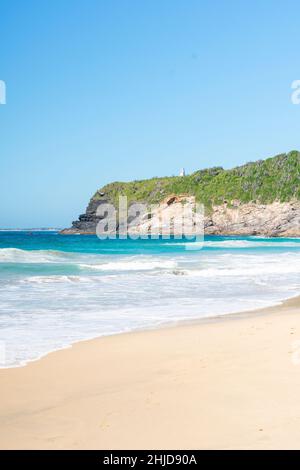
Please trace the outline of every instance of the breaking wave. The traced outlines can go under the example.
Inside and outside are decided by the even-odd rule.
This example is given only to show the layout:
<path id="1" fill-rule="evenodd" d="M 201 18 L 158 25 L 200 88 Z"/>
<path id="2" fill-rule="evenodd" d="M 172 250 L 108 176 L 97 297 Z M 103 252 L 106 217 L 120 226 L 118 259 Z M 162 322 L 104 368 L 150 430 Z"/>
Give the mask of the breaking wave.
<path id="1" fill-rule="evenodd" d="M 143 328 L 150 328 L 167 323 L 244 311 L 276 304 L 300 292 L 300 239 L 232 238 L 207 237 L 202 250 L 186 251 L 184 241 L 147 242 L 143 241 L 107 242 L 100 244 L 95 239 L 78 236 L 69 238 L 49 233 L 27 237 L 18 234 L 16 246 L 1 245 L 1 238 L 8 235 L 0 233 L 0 295 L 0 342 L 6 346 L 6 360 L 0 367 L 11 367 L 21 365 L 38 358 L 54 350 L 69 346 L 79 340 Z"/>

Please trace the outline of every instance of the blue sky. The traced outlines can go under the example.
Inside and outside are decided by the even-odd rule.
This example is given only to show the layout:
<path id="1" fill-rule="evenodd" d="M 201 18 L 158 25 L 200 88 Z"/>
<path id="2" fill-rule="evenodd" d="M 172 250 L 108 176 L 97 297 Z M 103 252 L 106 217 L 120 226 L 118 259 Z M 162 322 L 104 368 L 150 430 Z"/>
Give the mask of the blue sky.
<path id="1" fill-rule="evenodd" d="M 300 106 L 291 104 L 291 82 L 300 78 L 299 27 L 300 3 L 295 1 L 244 1 L 148 0 L 0 0 L 0 79 L 7 83 L 7 105 L 0 105 L 0 227 L 68 226 L 84 209 L 95 190 L 108 182 L 176 174 L 183 165 L 188 172 L 214 165 L 230 166 L 300 148 Z"/>

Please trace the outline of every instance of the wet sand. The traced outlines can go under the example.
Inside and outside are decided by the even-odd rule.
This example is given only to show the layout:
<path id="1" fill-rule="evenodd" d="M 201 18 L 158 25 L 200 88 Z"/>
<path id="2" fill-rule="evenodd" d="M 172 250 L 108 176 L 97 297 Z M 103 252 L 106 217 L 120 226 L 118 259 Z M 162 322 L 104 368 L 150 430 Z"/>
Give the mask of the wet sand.
<path id="1" fill-rule="evenodd" d="M 300 301 L 297 297 L 280 306 L 246 314 L 228 316 L 218 319 L 156 330 L 118 335 L 79 343 L 68 349 L 55 352 L 24 367 L 0 370 L 0 449 L 171 449 L 267 449 L 300 448 Z"/>

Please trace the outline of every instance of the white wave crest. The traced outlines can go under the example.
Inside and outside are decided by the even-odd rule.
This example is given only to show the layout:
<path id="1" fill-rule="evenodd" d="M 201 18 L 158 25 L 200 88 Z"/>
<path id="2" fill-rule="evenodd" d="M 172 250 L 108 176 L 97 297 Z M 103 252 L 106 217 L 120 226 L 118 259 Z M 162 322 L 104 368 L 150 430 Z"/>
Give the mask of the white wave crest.
<path id="1" fill-rule="evenodd" d="M 267 265 L 259 264 L 256 266 L 234 267 L 230 268 L 211 268 L 196 270 L 197 269 L 186 271 L 187 274 L 191 276 L 195 276 L 207 278 L 224 277 L 232 276 L 233 277 L 243 277 L 256 278 L 256 276 L 281 275 L 296 274 L 300 274 L 300 264 L 288 265 L 277 265 L 273 264 Z"/>
<path id="2" fill-rule="evenodd" d="M 154 260 L 150 261 L 146 260 L 125 260 L 123 261 L 111 262 L 100 264 L 80 264 L 80 268 L 102 271 L 146 271 L 156 269 L 173 269 L 177 267 L 177 263 L 172 260 Z"/>
<path id="3" fill-rule="evenodd" d="M 16 248 L 2 248 L 0 251 L 0 262 L 23 263 L 43 263 L 56 262 L 64 259 L 65 255 L 64 253 L 52 250 L 24 250 Z"/>
<path id="4" fill-rule="evenodd" d="M 179 242 L 175 243 L 171 242 L 165 244 L 167 245 L 178 246 L 182 245 L 188 247 L 197 246 L 205 248 L 207 247 L 222 248 L 253 248 L 260 247 L 281 248 L 291 247 L 300 248 L 300 239 L 296 238 L 288 241 L 281 241 L 277 239 L 274 241 L 269 240 L 261 241 L 263 240 L 256 241 L 253 236 L 253 240 L 207 240 L 203 242 Z"/>
<path id="5" fill-rule="evenodd" d="M 88 277 L 69 275 L 57 275 L 53 276 L 30 276 L 19 281 L 21 285 L 22 284 L 52 284 L 65 282 L 70 283 L 89 282 L 89 278 Z"/>

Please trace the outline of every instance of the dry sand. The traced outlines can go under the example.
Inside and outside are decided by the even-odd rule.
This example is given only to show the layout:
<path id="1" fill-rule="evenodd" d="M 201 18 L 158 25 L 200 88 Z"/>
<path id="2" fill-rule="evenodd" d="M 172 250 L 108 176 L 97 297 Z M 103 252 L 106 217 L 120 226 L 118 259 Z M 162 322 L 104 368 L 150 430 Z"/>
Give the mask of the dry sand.
<path id="1" fill-rule="evenodd" d="M 0 448 L 5 449 L 116 449 L 161 449 L 296 448 L 300 449 L 300 351 L 300 304 L 300 299 L 293 299 L 280 306 L 245 315 L 228 316 L 218 320 L 184 325 L 152 331 L 125 334 L 79 343 L 69 349 L 52 353 L 40 360 L 21 368 L 0 370 Z"/>

